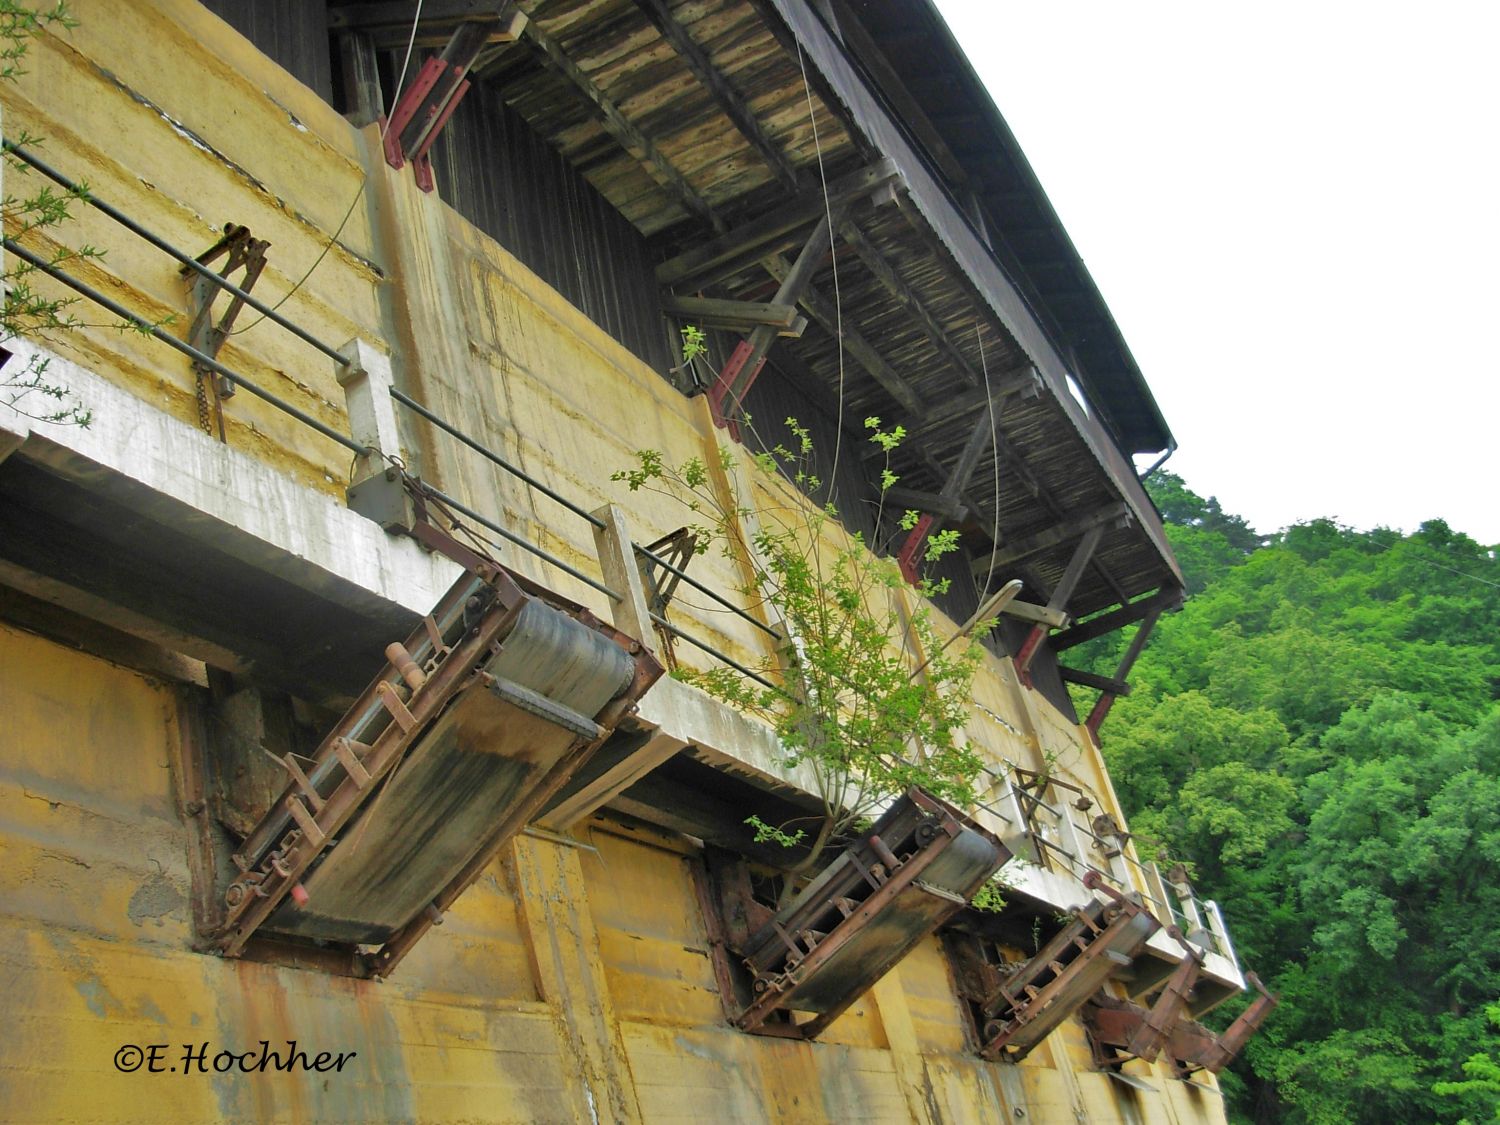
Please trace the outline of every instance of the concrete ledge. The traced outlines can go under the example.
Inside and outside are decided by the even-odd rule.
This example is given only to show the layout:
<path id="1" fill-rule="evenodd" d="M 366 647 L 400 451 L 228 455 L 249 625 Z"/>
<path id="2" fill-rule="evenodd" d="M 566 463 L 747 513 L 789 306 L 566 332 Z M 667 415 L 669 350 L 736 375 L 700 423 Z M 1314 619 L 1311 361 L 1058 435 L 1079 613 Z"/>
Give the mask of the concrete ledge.
<path id="1" fill-rule="evenodd" d="M 414 541 L 393 537 L 328 494 L 300 485 L 273 467 L 159 411 L 74 362 L 18 340 L 10 364 L 24 364 L 34 353 L 50 359 L 49 375 L 73 389 L 94 413 L 91 427 L 32 425 L 22 435 L 14 415 L 1 419 L 0 451 L 13 442 L 18 453 L 97 492 L 110 494 L 136 510 L 162 520 L 240 560 L 351 609 L 381 612 L 393 606 L 424 616 L 461 572 L 455 563 L 423 551 Z"/>

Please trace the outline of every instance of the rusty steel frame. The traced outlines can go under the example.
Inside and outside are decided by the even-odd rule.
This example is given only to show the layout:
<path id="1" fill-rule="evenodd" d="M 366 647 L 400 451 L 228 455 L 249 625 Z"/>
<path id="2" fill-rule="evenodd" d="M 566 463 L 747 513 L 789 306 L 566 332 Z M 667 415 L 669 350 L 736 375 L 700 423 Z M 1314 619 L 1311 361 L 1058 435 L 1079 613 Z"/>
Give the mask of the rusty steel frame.
<path id="1" fill-rule="evenodd" d="M 1175 925 L 1168 930 L 1187 954 L 1168 979 L 1142 1021 L 1142 1025 L 1126 1045 L 1126 1051 L 1146 1062 L 1153 1062 L 1170 1038 L 1174 1027 L 1181 1021 L 1194 986 L 1202 970 L 1204 954 L 1186 940 Z"/>
<path id="2" fill-rule="evenodd" d="M 1162 1004 L 1162 996 L 1151 1009 L 1099 992 L 1084 1008 L 1084 1021 L 1096 1066 L 1103 1070 L 1115 1070 L 1135 1057 L 1150 1062 L 1161 1055 L 1176 1078 L 1184 1080 L 1199 1070 L 1217 1075 L 1235 1059 L 1280 1000 L 1268 991 L 1253 972 L 1246 977 L 1260 994 L 1224 1033 L 1218 1035 L 1194 1020 L 1179 1017 L 1162 1033 L 1154 1024 L 1152 1016 Z M 1131 1045 L 1160 1038 L 1156 1051 L 1149 1055 L 1136 1053 Z"/>
<path id="3" fill-rule="evenodd" d="M 320 744 L 307 771 L 286 762 L 293 780 L 233 858 L 239 871 L 225 892 L 226 913 L 209 943 L 225 956 L 241 956 L 267 942 L 256 932 L 297 887 L 301 878 L 368 800 L 378 801 L 381 785 L 453 700 L 490 679 L 480 666 L 510 631 L 528 600 L 540 599 L 616 643 L 635 660 L 630 685 L 595 717 L 602 734 L 593 740 L 579 735 L 525 798 L 507 812 L 472 859 L 437 894 L 427 907 L 372 954 L 292 945 L 298 956 L 340 968 L 351 975 L 384 978 L 511 839 L 565 783 L 580 762 L 596 749 L 663 671 L 641 643 L 598 619 L 593 613 L 464 546 L 421 512 L 412 533 L 415 538 L 460 563 L 467 570 L 403 644 L 389 645 L 386 664 Z M 323 795 L 310 778 L 322 782 L 343 774 L 331 792 Z M 462 634 L 450 645 L 444 640 L 456 627 Z"/>
<path id="4" fill-rule="evenodd" d="M 784 1000 L 833 958 L 904 891 L 913 886 L 936 897 L 947 897 L 919 882 L 920 876 L 965 830 L 974 827 L 959 819 L 946 805 L 913 788 L 906 795 L 923 815 L 911 831 L 920 842 L 916 852 L 902 861 L 873 833 L 846 851 L 861 881 L 856 886 L 873 886 L 875 891 L 862 901 L 844 906 L 851 889 L 833 881 L 822 897 L 803 905 L 814 917 L 836 909 L 845 916 L 821 938 L 810 939 L 806 933 L 791 934 L 777 924 L 772 911 L 757 903 L 749 914 L 767 916 L 786 955 L 777 972 L 756 971 L 753 964 L 755 998 L 741 1011 L 731 1013 L 732 1025 L 755 1034 L 813 1040 L 863 994 L 864 989 L 853 989 L 844 1001 L 802 1023 L 778 1022 L 772 1018 L 782 1012 L 790 1019 L 792 1008 L 783 1006 Z M 710 927 L 717 977 L 730 980 L 727 951 L 736 944 L 721 915 Z M 734 892 L 720 885 L 705 892 L 719 912 L 732 902 L 747 899 L 746 891 Z M 883 862 L 874 865 L 862 863 L 854 851 L 867 843 Z M 966 904 L 956 894 L 950 908 L 930 927 L 934 931 Z M 992 840 L 1004 862 L 1011 854 L 996 840 Z M 933 831 L 924 841 L 920 830 L 930 825 Z M 754 929 L 763 934 L 765 925 Z"/>
<path id="5" fill-rule="evenodd" d="M 1036 1044 L 1012 1045 L 1019 1034 L 1043 1015 L 1057 1015 L 1054 1005 L 1064 1002 L 1067 994 L 1100 957 L 1129 961 L 1160 924 L 1140 902 L 1111 888 L 1094 870 L 1084 876 L 1085 887 L 1104 893 L 1112 902 L 1095 902 L 1075 913 L 1073 921 L 1059 931 L 1052 940 L 1004 981 L 997 996 L 982 1008 L 987 1020 L 980 1030 L 980 1054 L 987 1058 L 1020 1059 Z M 1112 943 L 1143 918 L 1150 923 L 1128 952 L 1111 949 Z M 1053 979 L 1038 989 L 1030 985 L 1044 971 L 1052 971 Z M 1068 964 L 1062 965 L 1059 959 L 1071 945 L 1078 951 Z M 1063 1017 L 1088 1000 L 1087 994 L 1078 998 Z M 1084 934 L 1092 934 L 1091 940 L 1084 941 Z"/>

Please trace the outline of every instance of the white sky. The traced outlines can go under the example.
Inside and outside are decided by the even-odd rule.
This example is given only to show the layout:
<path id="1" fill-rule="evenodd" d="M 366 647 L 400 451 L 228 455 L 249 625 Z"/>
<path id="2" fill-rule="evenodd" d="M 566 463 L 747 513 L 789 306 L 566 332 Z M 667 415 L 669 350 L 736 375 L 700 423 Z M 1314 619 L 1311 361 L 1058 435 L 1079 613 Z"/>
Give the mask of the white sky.
<path id="1" fill-rule="evenodd" d="M 936 0 L 1012 128 L 1130 345 L 1181 447 L 1167 466 L 1264 532 L 1321 515 L 1364 529 L 1379 525 L 1410 529 L 1435 516 L 1488 545 L 1500 542 L 1500 79 L 1500 2 L 1411 3 L 1270 0 L 1257 4 L 1068 0 Z"/>

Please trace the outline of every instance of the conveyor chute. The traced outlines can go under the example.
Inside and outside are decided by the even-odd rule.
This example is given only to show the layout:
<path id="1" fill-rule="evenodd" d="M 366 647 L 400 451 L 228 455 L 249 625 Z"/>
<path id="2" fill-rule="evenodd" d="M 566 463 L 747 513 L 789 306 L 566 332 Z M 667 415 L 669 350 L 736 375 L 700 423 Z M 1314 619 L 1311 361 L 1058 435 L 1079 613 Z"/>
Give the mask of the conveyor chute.
<path id="1" fill-rule="evenodd" d="M 225 893 L 229 919 L 217 942 L 226 954 L 239 954 L 253 936 L 332 945 L 349 951 L 354 972 L 383 977 L 495 855 L 578 770 L 659 675 L 662 669 L 642 646 L 591 615 L 493 563 L 472 561 L 467 572 L 410 638 L 387 648 L 388 664 L 322 742 L 309 767 L 287 758 L 292 783 L 233 857 L 239 872 Z"/>
<path id="2" fill-rule="evenodd" d="M 950 805 L 914 788 L 892 805 L 876 824 L 835 859 L 787 905 L 774 913 L 745 898 L 749 881 L 724 870 L 718 871 L 719 907 L 727 923 L 727 942 L 751 975 L 751 1001 L 733 1018 L 736 1025 L 751 1032 L 813 1039 L 923 939 L 964 906 L 983 883 L 1011 856 L 998 839 Z M 799 1021 L 796 1013 L 812 1015 Z"/>

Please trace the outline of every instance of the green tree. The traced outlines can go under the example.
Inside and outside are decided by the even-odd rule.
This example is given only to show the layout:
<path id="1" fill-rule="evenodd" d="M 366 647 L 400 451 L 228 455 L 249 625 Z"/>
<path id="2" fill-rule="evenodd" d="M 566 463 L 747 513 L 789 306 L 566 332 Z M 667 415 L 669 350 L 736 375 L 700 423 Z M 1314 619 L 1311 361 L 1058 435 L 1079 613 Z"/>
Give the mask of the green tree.
<path id="1" fill-rule="evenodd" d="M 1500 904 L 1500 695 L 1500 566 L 1495 551 L 1435 520 L 1408 536 L 1384 528 L 1364 533 L 1324 519 L 1296 525 L 1249 548 L 1236 522 L 1173 480 L 1157 500 L 1197 590 L 1181 612 L 1163 619 L 1103 732 L 1105 756 L 1136 836 L 1194 868 L 1198 889 L 1221 902 L 1243 958 L 1282 993 L 1282 1003 L 1226 1083 L 1236 1116 L 1258 1121 L 1379 1123 L 1492 1119 L 1495 1101 L 1481 1059 L 1495 1059 L 1495 1033 L 1484 1012 L 1500 993 L 1500 958 L 1492 929 Z M 1098 641 L 1089 657 L 1106 666 L 1123 640 Z"/>

